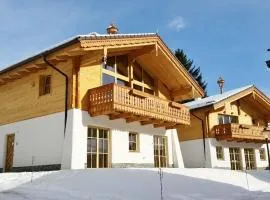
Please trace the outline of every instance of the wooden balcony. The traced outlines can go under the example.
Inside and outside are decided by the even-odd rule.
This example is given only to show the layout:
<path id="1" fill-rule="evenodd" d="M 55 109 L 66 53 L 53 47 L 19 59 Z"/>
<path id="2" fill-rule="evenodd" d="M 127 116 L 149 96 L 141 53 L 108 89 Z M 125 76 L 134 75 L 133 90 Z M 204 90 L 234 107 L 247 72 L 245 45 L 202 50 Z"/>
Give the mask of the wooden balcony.
<path id="1" fill-rule="evenodd" d="M 241 142 L 253 142 L 264 143 L 267 136 L 263 133 L 265 127 L 261 126 L 244 125 L 240 124 L 232 124 L 234 123 L 230 124 L 217 125 L 214 127 L 215 135 L 218 140 L 236 141 Z"/>
<path id="2" fill-rule="evenodd" d="M 190 124 L 190 114 L 188 108 L 180 104 L 159 98 L 155 96 L 135 90 L 134 89 L 116 84 L 110 84 L 94 88 L 89 90 L 89 114 L 94 117 L 94 116 L 105 115 L 109 115 L 111 120 L 121 118 L 125 118 L 127 123 L 136 121 L 140 121 L 142 125 L 150 124 L 154 124 L 154 127 L 158 127 L 175 128 L 178 126 L 183 124 L 188 125 Z"/>

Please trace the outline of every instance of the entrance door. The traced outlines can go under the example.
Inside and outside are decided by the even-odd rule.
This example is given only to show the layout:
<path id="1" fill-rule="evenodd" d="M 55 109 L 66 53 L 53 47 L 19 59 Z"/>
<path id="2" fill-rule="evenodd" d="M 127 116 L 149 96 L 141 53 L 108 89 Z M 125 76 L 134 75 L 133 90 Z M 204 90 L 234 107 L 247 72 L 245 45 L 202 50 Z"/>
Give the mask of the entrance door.
<path id="1" fill-rule="evenodd" d="M 241 157 L 241 153 L 240 148 L 229 148 L 230 157 L 231 169 L 234 170 L 242 170 Z"/>
<path id="2" fill-rule="evenodd" d="M 246 148 L 248 149 L 244 149 L 245 161 L 246 165 L 246 169 L 248 170 L 252 170 L 256 169 L 256 167 L 255 154 L 254 149 L 250 148 Z"/>
<path id="3" fill-rule="evenodd" d="M 168 167 L 167 166 L 168 157 L 167 154 L 167 137 L 165 136 L 154 136 L 154 166 L 158 168 Z"/>
<path id="4" fill-rule="evenodd" d="M 5 172 L 10 172 L 12 169 L 13 165 L 14 149 L 15 134 L 10 134 L 8 135 L 7 136 L 7 143 L 6 150 L 5 167 Z"/>
<path id="5" fill-rule="evenodd" d="M 109 130 L 97 128 L 88 128 L 88 133 L 87 152 L 87 167 L 90 168 L 108 168 L 109 166 Z"/>

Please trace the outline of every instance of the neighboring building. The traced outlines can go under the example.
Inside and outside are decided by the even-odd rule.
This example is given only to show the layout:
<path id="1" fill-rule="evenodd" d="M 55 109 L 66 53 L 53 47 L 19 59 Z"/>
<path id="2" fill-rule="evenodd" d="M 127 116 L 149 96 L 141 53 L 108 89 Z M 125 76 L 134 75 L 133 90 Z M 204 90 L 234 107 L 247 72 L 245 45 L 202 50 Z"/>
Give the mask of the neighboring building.
<path id="1" fill-rule="evenodd" d="M 240 170 L 241 169 L 251 169 L 264 168 L 268 167 L 268 160 L 266 138 L 270 139 L 268 134 L 264 131 L 270 120 L 270 99 L 259 90 L 255 86 L 251 85 L 202 99 L 200 99 L 184 104 L 191 108 L 191 126 L 187 126 L 179 128 L 178 132 L 184 163 L 186 167 L 228 168 Z"/>
<path id="2" fill-rule="evenodd" d="M 77 36 L 56 46 L 0 71 L 0 165 L 1 171 L 13 171 L 63 169 L 70 169 L 120 167 L 183 167 L 183 163 L 176 128 L 180 126 L 190 124 L 190 116 L 189 109 L 175 101 L 203 97 L 203 91 L 181 64 L 158 35 L 154 33 L 138 34 L 116 34 L 117 28 L 111 25 L 108 29 L 108 34 L 92 34 Z"/>

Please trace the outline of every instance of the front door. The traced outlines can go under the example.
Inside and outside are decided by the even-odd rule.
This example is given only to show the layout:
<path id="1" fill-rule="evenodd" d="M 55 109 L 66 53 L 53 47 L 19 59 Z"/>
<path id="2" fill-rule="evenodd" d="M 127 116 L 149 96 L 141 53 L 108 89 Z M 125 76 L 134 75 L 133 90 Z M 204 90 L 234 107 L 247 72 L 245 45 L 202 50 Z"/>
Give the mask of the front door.
<path id="1" fill-rule="evenodd" d="M 154 136 L 154 166 L 158 168 L 168 167 L 167 166 L 168 159 L 167 154 L 167 137 L 165 136 Z"/>
<path id="2" fill-rule="evenodd" d="M 245 161 L 246 165 L 246 169 L 248 170 L 252 170 L 256 169 L 256 165 L 255 156 L 254 149 L 250 148 L 246 148 L 248 149 L 244 149 Z"/>
<path id="3" fill-rule="evenodd" d="M 87 149 L 87 167 L 90 168 L 108 168 L 109 166 L 109 130 L 105 129 L 97 128 L 88 128 L 88 132 Z"/>
<path id="4" fill-rule="evenodd" d="M 230 157 L 231 169 L 234 170 L 242 170 L 241 157 L 241 153 L 240 148 L 229 148 Z"/>
<path id="5" fill-rule="evenodd" d="M 12 169 L 13 165 L 14 149 L 15 134 L 11 134 L 7 135 L 6 151 L 5 166 L 5 172 L 10 172 Z"/>

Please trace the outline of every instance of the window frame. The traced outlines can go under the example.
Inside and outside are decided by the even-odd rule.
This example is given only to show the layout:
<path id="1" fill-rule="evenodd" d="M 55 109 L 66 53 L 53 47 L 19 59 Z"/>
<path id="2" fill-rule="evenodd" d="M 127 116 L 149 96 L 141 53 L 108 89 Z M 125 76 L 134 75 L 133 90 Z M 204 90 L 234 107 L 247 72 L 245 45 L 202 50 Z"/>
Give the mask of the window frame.
<path id="1" fill-rule="evenodd" d="M 264 148 L 260 148 L 259 150 L 260 160 L 262 161 L 266 161 L 266 149 Z M 263 153 L 264 154 L 262 154 L 262 153 Z M 262 156 L 263 155 L 263 158 Z"/>
<path id="2" fill-rule="evenodd" d="M 40 75 L 39 78 L 39 96 L 41 96 L 50 95 L 52 92 L 52 75 L 50 74 L 46 74 L 48 75 Z M 48 79 L 50 80 L 48 84 Z"/>
<path id="3" fill-rule="evenodd" d="M 225 160 L 224 155 L 224 148 L 221 146 L 216 146 L 216 156 L 217 160 L 223 160 L 224 161 Z M 221 156 L 221 157 L 218 156 L 222 155 Z"/>
<path id="4" fill-rule="evenodd" d="M 138 147 L 140 146 L 139 143 L 140 145 L 139 133 L 135 132 L 129 132 L 128 135 L 128 146 L 129 152 L 140 152 L 140 148 Z M 135 143 L 135 145 L 136 149 L 134 150 L 130 149 L 131 145 L 130 147 L 130 143 L 134 144 Z M 135 141 L 136 142 L 130 140 L 130 135 L 132 135 L 130 134 L 135 135 Z"/>
<path id="5" fill-rule="evenodd" d="M 239 116 L 235 115 L 231 115 L 225 114 L 220 113 L 219 115 L 218 113 L 218 123 L 219 125 L 226 124 L 233 124 L 231 123 L 238 124 L 239 122 Z M 230 123 L 225 123 L 225 117 L 228 117 L 230 119 L 229 122 Z M 236 118 L 237 122 L 232 122 L 232 118 Z M 222 117 L 222 123 L 220 123 L 220 117 Z"/>
<path id="6" fill-rule="evenodd" d="M 141 65 L 137 62 L 135 62 L 132 64 L 132 68 L 137 67 L 134 65 L 137 65 L 141 67 L 142 79 L 142 81 L 135 80 L 134 77 L 134 70 L 131 70 L 127 63 L 127 76 L 118 73 L 117 64 L 117 58 L 126 56 L 128 57 L 128 55 L 120 55 L 116 56 L 110 56 L 111 59 L 113 57 L 114 62 L 112 68 L 108 69 L 106 69 L 107 63 L 105 66 L 103 63 L 102 67 L 101 80 L 102 85 L 110 84 L 108 83 L 104 84 L 103 79 L 103 74 L 110 76 L 115 79 L 113 83 L 118 84 L 118 80 L 121 79 L 119 80 L 127 83 L 126 87 L 127 86 L 132 88 L 133 89 L 137 89 L 133 87 L 136 85 L 142 88 L 142 90 L 138 90 L 152 95 L 155 95 L 155 77 L 154 77 Z M 148 84 L 144 82 L 144 73 L 145 73 L 150 77 L 153 79 L 153 86 L 151 86 Z M 132 75 L 133 78 L 131 78 Z M 151 90 L 152 92 L 152 93 L 150 92 Z"/>

